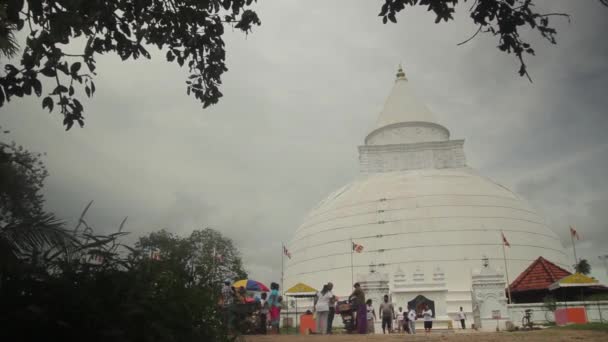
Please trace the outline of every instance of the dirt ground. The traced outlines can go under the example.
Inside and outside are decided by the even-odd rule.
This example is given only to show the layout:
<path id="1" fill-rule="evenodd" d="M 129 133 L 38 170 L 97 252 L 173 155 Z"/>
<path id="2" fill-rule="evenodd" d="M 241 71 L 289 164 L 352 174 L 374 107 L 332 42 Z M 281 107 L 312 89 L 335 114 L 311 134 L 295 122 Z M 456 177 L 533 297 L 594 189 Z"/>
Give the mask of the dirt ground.
<path id="1" fill-rule="evenodd" d="M 326 336 L 311 335 L 307 336 L 295 335 L 282 335 L 248 336 L 244 338 L 244 342 L 275 342 L 279 341 L 294 342 L 323 342 L 370 341 L 397 342 L 395 341 L 439 341 L 462 342 L 490 341 L 493 342 L 510 342 L 514 341 L 529 342 L 559 342 L 582 341 L 591 341 L 604 342 L 608 341 L 608 333 L 604 332 L 590 331 L 560 330 L 548 329 L 548 330 L 528 332 L 516 332 L 482 333 L 478 332 L 468 333 L 435 333 L 427 337 L 423 334 L 411 335 L 396 334 L 388 335 L 336 335 Z"/>

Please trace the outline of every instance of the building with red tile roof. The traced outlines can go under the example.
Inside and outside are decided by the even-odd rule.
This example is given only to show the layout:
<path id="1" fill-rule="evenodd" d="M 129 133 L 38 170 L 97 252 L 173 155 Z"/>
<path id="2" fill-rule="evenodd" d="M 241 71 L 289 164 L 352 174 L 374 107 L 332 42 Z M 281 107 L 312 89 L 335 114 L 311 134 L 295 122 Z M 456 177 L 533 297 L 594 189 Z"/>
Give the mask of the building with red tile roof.
<path id="1" fill-rule="evenodd" d="M 510 288 L 513 302 L 516 303 L 542 302 L 544 297 L 550 293 L 549 288 L 552 284 L 567 276 L 573 274 L 542 257 L 539 257 L 527 268 L 510 284 Z"/>

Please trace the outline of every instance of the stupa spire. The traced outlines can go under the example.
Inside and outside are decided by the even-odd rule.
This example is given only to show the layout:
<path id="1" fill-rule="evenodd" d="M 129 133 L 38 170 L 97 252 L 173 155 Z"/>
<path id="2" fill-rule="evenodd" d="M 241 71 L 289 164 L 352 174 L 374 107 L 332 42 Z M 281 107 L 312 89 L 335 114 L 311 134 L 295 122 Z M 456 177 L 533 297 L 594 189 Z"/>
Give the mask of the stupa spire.
<path id="1" fill-rule="evenodd" d="M 410 88 L 408 80 L 401 64 L 399 64 L 394 85 L 384 105 L 383 109 L 378 118 L 376 129 L 389 125 L 408 122 L 425 122 L 436 123 L 434 116 L 424 103 L 418 99 Z"/>

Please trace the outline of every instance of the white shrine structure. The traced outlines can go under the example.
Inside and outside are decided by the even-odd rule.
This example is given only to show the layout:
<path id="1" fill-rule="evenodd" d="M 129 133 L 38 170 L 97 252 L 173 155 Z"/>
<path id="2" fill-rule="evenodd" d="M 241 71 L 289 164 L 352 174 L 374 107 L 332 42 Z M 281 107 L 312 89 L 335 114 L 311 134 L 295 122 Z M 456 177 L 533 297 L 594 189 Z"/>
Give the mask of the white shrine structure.
<path id="1" fill-rule="evenodd" d="M 508 301 L 505 294 L 506 282 L 504 273 L 497 270 L 490 266 L 489 259 L 485 255 L 482 259 L 482 265 L 481 269 L 473 271 L 472 278 L 472 316 L 475 326 L 484 330 L 493 330 L 497 328 L 500 330 L 506 329 L 506 322 L 510 320 L 508 306 L 507 308 Z"/>
<path id="2" fill-rule="evenodd" d="M 460 307 L 472 318 L 472 290 L 477 278 L 472 278 L 473 270 L 478 269 L 484 254 L 492 264 L 503 264 L 501 230 L 512 246 L 505 252 L 511 281 L 540 256 L 566 269 L 570 268 L 562 245 L 557 235 L 547 227 L 543 218 L 518 195 L 467 166 L 463 148 L 464 140 L 452 140 L 448 129 L 439 123 L 429 109 L 415 97 L 405 74 L 400 67 L 395 82 L 374 127 L 359 147 L 360 177 L 331 194 L 313 209 L 287 245 L 292 257 L 285 262 L 284 284 L 287 288 L 301 282 L 320 289 L 327 282 L 334 283 L 334 293 L 342 298 L 352 292 L 352 281 L 365 281 L 371 265 L 388 280 L 388 292 L 396 306 L 403 306 L 419 297 L 434 302 L 436 319 L 453 319 Z M 353 242 L 363 246 L 362 253 L 353 253 Z"/>

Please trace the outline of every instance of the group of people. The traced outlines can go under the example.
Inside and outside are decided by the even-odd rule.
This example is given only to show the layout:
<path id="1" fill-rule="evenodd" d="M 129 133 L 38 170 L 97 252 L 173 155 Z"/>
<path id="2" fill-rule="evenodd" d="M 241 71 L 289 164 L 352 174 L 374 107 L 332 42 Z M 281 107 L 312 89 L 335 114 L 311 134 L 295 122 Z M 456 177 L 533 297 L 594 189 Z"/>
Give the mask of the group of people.
<path id="1" fill-rule="evenodd" d="M 279 284 L 272 282 L 270 288 L 271 288 L 270 295 L 266 293 L 261 294 L 259 315 L 260 319 L 260 333 L 267 334 L 268 318 L 270 318 L 270 322 L 271 332 L 275 334 L 280 334 L 280 313 L 283 299 L 281 295 L 279 295 Z"/>
<path id="2" fill-rule="evenodd" d="M 260 298 L 251 298 L 247 297 L 247 293 L 244 287 L 236 288 L 230 285 L 230 281 L 225 281 L 221 291 L 221 303 L 223 307 L 224 320 L 229 329 L 234 328 L 237 310 L 234 310 L 234 304 L 259 303 L 258 315 L 259 321 L 258 331 L 266 335 L 269 321 L 272 334 L 273 333 L 279 334 L 280 313 L 283 299 L 279 292 L 279 284 L 272 282 L 270 288 L 270 292 L 261 294 Z"/>
<path id="3" fill-rule="evenodd" d="M 424 318 L 424 327 L 427 334 L 431 332 L 433 319 L 433 311 L 425 304 L 420 314 L 417 314 L 414 308 L 410 307 L 408 311 L 404 312 L 401 306 L 398 308 L 398 312 L 395 312 L 393 304 L 389 302 L 389 296 L 385 294 L 383 303 L 380 304 L 378 311 L 380 315 L 381 323 L 383 334 L 390 333 L 393 331 L 393 322 L 396 321 L 396 330 L 399 332 L 403 331 L 412 334 L 416 334 L 415 321 L 420 317 Z M 371 299 L 367 299 L 366 304 L 367 333 L 375 333 L 375 328 L 374 326 L 377 319 L 375 310 Z"/>
<path id="4" fill-rule="evenodd" d="M 366 300 L 364 292 L 359 283 L 355 283 L 353 291 L 349 297 L 349 301 L 353 311 L 354 328 L 357 333 L 361 334 L 374 333 L 374 325 L 377 318 L 371 299 Z M 335 305 L 337 301 L 337 297 L 332 293 L 333 285 L 330 281 L 316 295 L 314 301 L 314 309 L 316 316 L 316 334 L 331 334 L 333 321 L 335 313 Z M 384 302 L 380 304 L 379 311 L 382 322 L 382 328 L 384 333 L 392 331 L 392 321 L 396 316 L 393 304 L 389 302 L 389 295 L 384 295 Z M 414 322 L 417 316 L 413 308 L 408 313 L 408 326 L 405 330 L 415 333 Z M 423 316 L 429 320 L 429 333 L 432 326 L 432 311 L 427 308 L 423 312 Z M 427 324 L 425 322 L 425 330 Z"/>
<path id="5" fill-rule="evenodd" d="M 318 292 L 314 299 L 314 308 L 316 315 L 316 332 L 319 334 L 332 334 L 332 329 L 333 321 L 335 314 L 335 305 L 338 298 L 332 293 L 333 285 L 330 281 L 322 287 L 322 290 Z"/>
<path id="6" fill-rule="evenodd" d="M 233 286 L 231 286 L 229 281 L 225 281 L 222 288 L 222 292 L 221 301 L 223 305 L 228 305 L 237 303 L 242 304 L 248 301 L 246 289 L 242 286 L 237 289 Z"/>
<path id="7" fill-rule="evenodd" d="M 360 334 L 375 333 L 375 322 L 380 319 L 382 328 L 384 334 L 393 332 L 393 322 L 397 323 L 395 328 L 399 332 L 403 331 L 412 334 L 416 334 L 415 322 L 420 318 L 424 321 L 425 334 L 430 334 L 433 326 L 433 311 L 424 303 L 418 313 L 414 307 L 410 307 L 404 312 L 401 306 L 396 313 L 394 306 L 389 300 L 389 295 L 384 295 L 383 300 L 378 309 L 379 318 L 377 316 L 371 299 L 366 300 L 365 295 L 359 283 L 354 283 L 354 289 L 349 297 L 349 301 L 353 312 L 354 330 Z M 233 324 L 229 308 L 234 304 L 256 301 L 259 303 L 258 315 L 259 319 L 259 333 L 267 334 L 270 321 L 270 333 L 279 334 L 280 313 L 283 299 L 279 292 L 279 284 L 273 282 L 270 286 L 270 293 L 262 293 L 260 298 L 247 300 L 245 288 L 234 289 L 227 280 L 223 286 L 221 299 L 227 316 L 225 318 L 229 327 Z M 333 293 L 333 284 L 329 281 L 314 297 L 314 312 L 316 316 L 316 334 L 331 334 L 338 299 Z M 466 317 L 461 306 L 458 317 L 464 330 Z"/>

